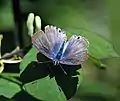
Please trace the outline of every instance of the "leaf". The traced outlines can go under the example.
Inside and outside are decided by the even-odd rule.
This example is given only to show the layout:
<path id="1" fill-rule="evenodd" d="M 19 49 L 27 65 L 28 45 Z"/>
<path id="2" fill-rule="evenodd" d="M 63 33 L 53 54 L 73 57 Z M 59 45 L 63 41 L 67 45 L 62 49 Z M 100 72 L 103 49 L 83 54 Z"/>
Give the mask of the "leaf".
<path id="1" fill-rule="evenodd" d="M 26 91 L 23 90 L 21 91 L 15 95 L 12 99 L 14 99 L 14 101 L 40 101 L 40 100 L 31 95 L 26 92 Z"/>
<path id="2" fill-rule="evenodd" d="M 5 96 L 3 97 L 11 98 L 17 93 L 20 91 L 21 91 L 21 89 L 19 85 L 14 82 L 11 81 L 10 76 L 8 80 L 8 78 L 4 78 L 0 76 L 0 95 Z"/>
<path id="3" fill-rule="evenodd" d="M 49 77 L 45 77 L 45 78 L 34 81 L 35 82 L 28 83 L 24 85 L 24 89 L 30 94 L 37 98 L 38 99 L 45 101 L 66 101 L 66 96 L 65 98 L 63 91 L 62 93 L 62 89 L 60 92 L 59 88 L 55 82 L 55 79 L 54 78 L 50 79 Z"/>
<path id="4" fill-rule="evenodd" d="M 37 49 L 33 47 L 29 52 L 29 54 L 26 54 L 26 55 L 23 60 L 24 61 L 20 63 L 20 68 L 21 74 L 22 72 L 27 66 L 31 61 L 37 61 L 36 55 L 38 52 L 38 50 Z"/>
<path id="5" fill-rule="evenodd" d="M 60 87 L 60 88 L 64 93 L 66 95 L 67 99 L 69 99 L 76 93 L 77 89 L 79 86 L 81 82 L 82 75 L 82 71 L 81 66 L 71 66 L 59 64 L 61 65 L 61 67 L 58 65 L 54 65 L 53 62 L 48 63 L 44 63 L 45 61 L 51 61 L 51 60 L 36 51 L 35 50 L 33 47 L 27 54 L 24 58 L 21 64 L 20 65 L 21 70 L 22 68 L 21 73 L 21 75 L 20 76 L 23 83 L 23 84 L 27 85 L 25 84 L 38 80 L 38 83 L 40 79 L 45 80 L 44 77 L 45 79 L 48 75 L 50 78 L 54 78 L 55 76 L 55 80 L 51 80 L 54 82 L 52 83 L 57 83 L 57 86 Z M 49 84 L 50 83 L 46 83 L 42 88 L 46 91 L 47 91 L 46 88 L 47 84 Z M 67 74 L 67 75 L 65 74 L 61 68 L 62 67 Z M 37 62 L 40 61 L 38 62 L 43 62 L 43 63 L 39 63 Z M 53 87 L 53 89 L 57 89 L 55 88 Z M 38 60 L 39 61 L 36 61 L 36 59 Z M 35 58 L 36 55 L 37 58 Z M 28 61 L 29 59 L 29 63 Z M 51 86 L 53 86 L 52 84 Z M 69 85 L 70 84 L 72 85 Z M 54 93 L 53 94 L 54 96 Z"/>
<path id="6" fill-rule="evenodd" d="M 14 100 L 6 98 L 7 97 L 1 96 L 0 97 L 0 101 L 14 101 Z"/>

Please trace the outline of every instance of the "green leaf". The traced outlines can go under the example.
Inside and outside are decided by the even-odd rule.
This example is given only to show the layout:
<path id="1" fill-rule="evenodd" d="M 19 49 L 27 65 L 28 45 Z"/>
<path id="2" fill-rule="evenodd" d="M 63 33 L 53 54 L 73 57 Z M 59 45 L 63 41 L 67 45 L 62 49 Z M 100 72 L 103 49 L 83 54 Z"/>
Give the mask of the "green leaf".
<path id="1" fill-rule="evenodd" d="M 27 54 L 24 58 L 21 64 L 20 63 L 21 72 L 21 76 L 20 76 L 23 83 L 24 84 L 26 84 L 32 82 L 36 80 L 42 80 L 44 82 L 44 79 L 45 81 L 47 80 L 43 78 L 47 77 L 45 76 L 50 76 L 51 78 L 55 77 L 55 80 L 51 80 L 55 83 L 57 83 L 57 86 L 61 88 L 61 89 L 65 94 L 68 100 L 69 99 L 75 94 L 75 93 L 81 82 L 82 76 L 82 68 L 81 70 L 80 66 L 76 66 L 72 67 L 73 66 L 66 66 L 65 64 L 65 66 L 61 64 L 62 68 L 64 68 L 64 69 L 67 73 L 67 75 L 65 74 L 64 73 L 60 67 L 56 66 L 51 62 L 52 63 L 45 63 L 39 64 L 36 60 L 45 62 L 46 61 L 45 56 L 39 53 L 38 52 L 34 47 L 27 53 Z M 43 87 L 42 88 L 46 91 L 47 91 L 46 89 L 47 83 L 43 85 L 45 86 Z M 53 87 L 53 89 L 57 89 L 55 88 Z M 50 61 L 50 59 L 47 60 Z M 52 84 L 51 86 L 53 86 Z M 72 85 L 69 85 L 70 84 Z M 54 96 L 54 93 L 53 94 Z"/>
<path id="2" fill-rule="evenodd" d="M 23 62 L 20 63 L 20 68 L 21 72 L 24 70 L 31 61 L 37 61 L 36 55 L 38 52 L 38 51 L 34 46 L 29 52 L 29 54 L 26 54 L 23 59 Z"/>
<path id="3" fill-rule="evenodd" d="M 49 77 L 45 77 L 45 78 L 37 80 L 33 82 L 25 84 L 24 87 L 25 91 L 26 91 L 30 94 L 39 99 L 45 101 L 66 101 L 66 97 L 65 97 L 63 92 L 62 91 L 58 86 L 55 81 L 55 78 L 50 79 Z"/>
<path id="4" fill-rule="evenodd" d="M 11 98 L 17 93 L 20 91 L 21 91 L 21 89 L 19 85 L 15 82 L 14 81 L 12 82 L 10 77 L 4 78 L 0 76 L 0 95 L 3 95 L 4 97 Z M 12 80 L 13 80 L 13 79 L 12 78 Z"/>

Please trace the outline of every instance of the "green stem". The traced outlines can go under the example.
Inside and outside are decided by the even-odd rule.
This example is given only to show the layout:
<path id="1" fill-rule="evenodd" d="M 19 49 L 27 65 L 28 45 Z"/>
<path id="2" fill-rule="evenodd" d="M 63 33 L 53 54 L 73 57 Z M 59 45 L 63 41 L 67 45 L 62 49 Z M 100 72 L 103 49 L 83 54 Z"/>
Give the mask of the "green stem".
<path id="1" fill-rule="evenodd" d="M 3 76 L 7 76 L 16 77 L 20 77 L 19 73 L 1 73 L 0 75 Z"/>
<path id="2" fill-rule="evenodd" d="M 89 56 L 90 61 L 91 61 L 98 67 L 104 69 L 106 68 L 106 65 L 104 64 L 98 59 L 90 55 Z"/>

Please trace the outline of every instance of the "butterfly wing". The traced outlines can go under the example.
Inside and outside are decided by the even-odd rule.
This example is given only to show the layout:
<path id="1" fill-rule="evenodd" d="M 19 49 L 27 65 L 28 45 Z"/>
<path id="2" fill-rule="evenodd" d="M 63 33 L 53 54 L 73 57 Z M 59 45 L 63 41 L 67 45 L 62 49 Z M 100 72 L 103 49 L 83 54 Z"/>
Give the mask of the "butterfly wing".
<path id="1" fill-rule="evenodd" d="M 67 41 L 64 47 L 63 52 L 63 53 L 60 60 L 60 63 L 70 65 L 79 65 L 80 64 L 87 59 L 87 50 L 89 43 L 88 42 L 84 37 L 80 36 L 73 35 L 68 41 L 68 43 Z"/>
<path id="2" fill-rule="evenodd" d="M 45 32 L 41 31 L 41 30 L 35 33 L 32 38 L 32 42 L 35 47 L 43 54 L 49 58 L 52 59 L 54 59 L 57 54 L 65 41 L 67 40 L 66 34 L 59 28 L 53 27 L 55 26 L 49 26 L 49 25 L 45 27 Z"/>

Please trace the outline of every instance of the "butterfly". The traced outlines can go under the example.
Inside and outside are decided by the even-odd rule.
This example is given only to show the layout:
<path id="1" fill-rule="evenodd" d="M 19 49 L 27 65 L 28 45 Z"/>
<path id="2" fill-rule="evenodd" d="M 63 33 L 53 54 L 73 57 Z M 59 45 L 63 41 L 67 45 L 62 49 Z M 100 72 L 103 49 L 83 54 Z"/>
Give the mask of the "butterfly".
<path id="1" fill-rule="evenodd" d="M 55 62 L 55 64 L 59 63 L 67 65 L 78 65 L 80 64 L 87 59 L 88 55 L 88 49 L 89 43 L 87 39 L 81 36 L 73 35 L 68 39 L 67 40 L 67 36 L 65 32 L 66 31 L 61 30 L 61 29 L 51 25 L 52 26 L 48 25 L 47 25 L 44 32 L 41 30 L 37 31 L 32 37 L 32 42 L 33 46 L 35 46 L 39 51 L 39 52 L 43 54 L 50 59 Z"/>

